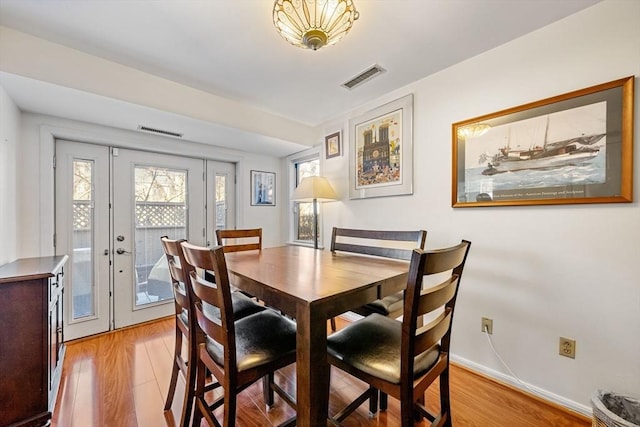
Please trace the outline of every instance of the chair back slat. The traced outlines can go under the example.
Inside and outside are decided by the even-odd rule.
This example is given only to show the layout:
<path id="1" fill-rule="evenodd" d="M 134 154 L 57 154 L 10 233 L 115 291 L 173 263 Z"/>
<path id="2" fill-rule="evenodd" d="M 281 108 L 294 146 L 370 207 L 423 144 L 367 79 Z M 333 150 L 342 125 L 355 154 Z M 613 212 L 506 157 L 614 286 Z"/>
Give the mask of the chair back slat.
<path id="1" fill-rule="evenodd" d="M 189 284 L 183 285 L 179 284 L 173 284 L 175 302 L 179 305 L 181 309 L 188 310 L 189 306 L 189 298 L 186 293 L 186 289 L 181 286 L 187 286 Z"/>
<path id="2" fill-rule="evenodd" d="M 216 234 L 218 245 L 222 245 L 225 253 L 253 250 L 262 250 L 262 228 L 257 228 L 253 229 L 227 230 L 216 229 Z M 232 239 L 232 243 L 228 241 Z"/>
<path id="3" fill-rule="evenodd" d="M 161 242 L 167 261 L 170 278 L 172 283 L 175 303 L 177 304 L 176 315 L 180 315 L 183 310 L 189 310 L 190 301 L 194 297 L 189 284 L 188 273 L 194 269 L 185 260 L 181 244 L 187 240 L 181 239 L 170 239 L 166 236 L 161 236 Z"/>
<path id="4" fill-rule="evenodd" d="M 205 314 L 202 306 L 202 302 L 196 302 L 195 305 L 196 314 L 198 325 L 200 328 L 206 335 L 222 345 L 225 346 L 226 340 L 225 332 L 221 324 L 217 323 Z"/>
<path id="5" fill-rule="evenodd" d="M 217 283 L 209 281 L 197 275 L 196 272 L 191 272 L 191 282 L 195 296 L 200 300 L 203 301 L 212 306 L 222 309 L 222 296 L 218 289 Z"/>
<path id="6" fill-rule="evenodd" d="M 334 251 L 339 251 L 364 254 L 389 258 L 408 260 L 410 259 L 412 251 L 411 249 L 404 249 L 380 247 L 360 245 L 343 243 L 336 243 L 332 246 Z"/>
<path id="7" fill-rule="evenodd" d="M 338 251 L 356 253 L 390 258 L 410 260 L 413 248 L 424 249 L 426 238 L 426 231 L 422 230 L 412 231 L 372 230 L 351 229 L 334 227 L 332 232 L 331 251 L 333 252 Z"/>
<path id="8" fill-rule="evenodd" d="M 232 367 L 236 367 L 236 352 L 234 320 L 228 272 L 223 247 L 219 246 L 209 249 L 184 242 L 182 245 L 186 262 L 195 268 L 190 274 L 190 280 L 194 295 L 199 301 L 194 302 L 198 326 L 205 335 L 214 340 L 224 348 L 224 363 L 225 371 L 231 372 Z M 219 308 L 220 318 L 213 318 L 203 310 L 204 303 Z M 195 269 L 214 272 L 215 283 L 197 275 Z"/>
<path id="9" fill-rule="evenodd" d="M 420 295 L 418 307 L 418 315 L 422 315 L 427 314 L 447 304 L 455 295 L 457 287 L 458 277 L 457 275 L 452 275 L 447 280 L 436 286 L 423 290 Z"/>
<path id="10" fill-rule="evenodd" d="M 466 252 L 463 248 L 464 243 L 457 246 L 458 250 L 438 250 L 433 252 L 431 256 L 427 258 L 427 264 L 425 267 L 426 274 L 436 274 L 451 270 L 459 266 L 464 260 L 466 256 Z"/>
<path id="11" fill-rule="evenodd" d="M 401 367 L 402 375 L 412 376 L 413 371 L 414 357 L 427 350 L 436 344 L 440 342 L 440 352 L 448 356 L 450 344 L 450 336 L 456 298 L 462 274 L 471 243 L 465 239 L 459 244 L 448 248 L 426 251 L 417 249 L 413 251 L 405 296 L 402 330 Z M 438 276 L 439 284 L 425 290 L 421 289 L 425 277 L 436 275 L 449 271 L 447 278 L 443 279 Z M 441 310 L 440 314 L 432 321 L 418 329 L 418 316 L 435 311 Z"/>
<path id="12" fill-rule="evenodd" d="M 419 329 L 415 337 L 414 357 L 429 349 L 439 342 L 449 330 L 451 321 L 451 313 L 449 309 L 448 311 L 443 312 L 426 326 Z"/>

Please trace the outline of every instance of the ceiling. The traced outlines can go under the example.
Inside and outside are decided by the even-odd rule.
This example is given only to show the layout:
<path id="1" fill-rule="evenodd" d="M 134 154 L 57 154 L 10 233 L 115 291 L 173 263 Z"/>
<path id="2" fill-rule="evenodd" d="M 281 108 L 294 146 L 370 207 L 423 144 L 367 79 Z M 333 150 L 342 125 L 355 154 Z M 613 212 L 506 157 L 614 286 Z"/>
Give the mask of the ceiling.
<path id="1" fill-rule="evenodd" d="M 344 116 L 354 109 L 387 93 L 556 21 L 598 2 L 591 0 L 354 0 L 360 16 L 347 36 L 337 44 L 314 52 L 289 45 L 276 32 L 272 24 L 272 0 L 90 0 L 0 0 L 0 25 L 62 45 L 220 97 L 236 104 L 242 105 L 313 128 Z M 233 148 L 279 155 L 289 154 L 316 142 L 261 135 L 259 131 L 238 129 L 189 115 L 173 114 L 146 106 L 143 100 L 125 102 L 116 95 L 95 94 L 7 73 L 0 54 L 0 82 L 21 110 L 55 115 L 134 130 L 144 117 L 185 130 L 185 138 L 204 143 L 212 132 L 234 139 Z M 374 64 L 378 64 L 387 71 L 350 91 L 340 85 Z"/>

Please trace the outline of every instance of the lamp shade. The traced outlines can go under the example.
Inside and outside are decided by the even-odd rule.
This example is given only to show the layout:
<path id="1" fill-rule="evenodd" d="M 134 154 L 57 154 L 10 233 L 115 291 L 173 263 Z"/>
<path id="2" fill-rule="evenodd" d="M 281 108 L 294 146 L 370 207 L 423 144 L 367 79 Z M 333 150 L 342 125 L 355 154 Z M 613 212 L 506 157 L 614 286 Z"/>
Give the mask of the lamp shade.
<path id="1" fill-rule="evenodd" d="M 274 25 L 281 36 L 290 43 L 298 47 L 316 50 L 326 45 L 332 45 L 342 38 L 350 29 L 354 21 L 358 19 L 358 14 L 352 0 L 275 0 L 273 12 Z"/>
<path id="2" fill-rule="evenodd" d="M 321 201 L 337 200 L 337 195 L 326 178 L 319 176 L 311 176 L 303 179 L 296 188 L 292 196 L 292 200 L 299 201 L 306 201 L 310 202 L 314 200 Z"/>

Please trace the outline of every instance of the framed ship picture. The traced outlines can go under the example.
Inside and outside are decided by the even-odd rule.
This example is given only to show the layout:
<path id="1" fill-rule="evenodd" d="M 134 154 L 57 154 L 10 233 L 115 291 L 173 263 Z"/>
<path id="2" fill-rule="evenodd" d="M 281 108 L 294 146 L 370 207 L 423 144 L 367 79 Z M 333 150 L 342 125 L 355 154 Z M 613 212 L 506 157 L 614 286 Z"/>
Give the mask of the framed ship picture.
<path id="1" fill-rule="evenodd" d="M 491 114 L 452 124 L 453 155 L 452 176 L 452 207 L 459 207 L 632 202 L 633 150 L 633 109 L 634 77 L 628 77 Z"/>
<path id="2" fill-rule="evenodd" d="M 412 130 L 413 100 L 413 95 L 409 95 L 370 111 L 356 118 L 350 120 L 349 196 L 353 199 L 412 194 L 413 190 Z"/>

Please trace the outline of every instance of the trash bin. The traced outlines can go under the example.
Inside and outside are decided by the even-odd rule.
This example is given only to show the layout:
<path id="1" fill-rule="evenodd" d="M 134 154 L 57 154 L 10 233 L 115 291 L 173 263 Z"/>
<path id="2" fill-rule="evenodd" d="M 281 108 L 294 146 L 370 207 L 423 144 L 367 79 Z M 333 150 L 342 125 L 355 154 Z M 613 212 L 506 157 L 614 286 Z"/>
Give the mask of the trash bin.
<path id="1" fill-rule="evenodd" d="M 593 427 L 640 427 L 640 400 L 632 397 L 620 395 L 615 393 L 598 390 L 592 397 L 591 401 L 593 412 Z"/>

